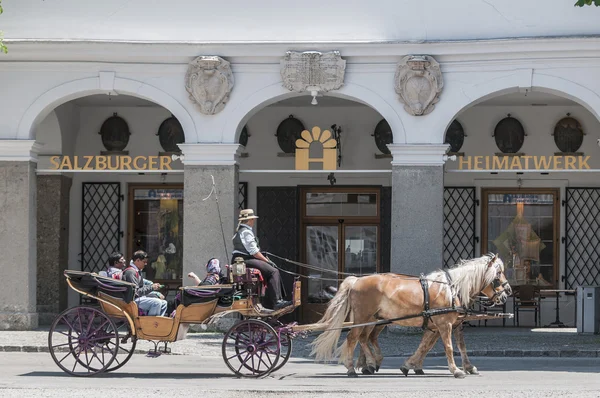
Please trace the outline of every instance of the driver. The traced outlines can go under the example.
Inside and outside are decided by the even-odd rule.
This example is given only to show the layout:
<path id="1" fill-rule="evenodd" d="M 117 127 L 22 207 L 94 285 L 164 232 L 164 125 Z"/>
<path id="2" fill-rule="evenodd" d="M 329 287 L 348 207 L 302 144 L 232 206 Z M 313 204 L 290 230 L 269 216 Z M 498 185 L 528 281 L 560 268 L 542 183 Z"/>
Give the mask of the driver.
<path id="1" fill-rule="evenodd" d="M 258 241 L 253 231 L 257 217 L 252 209 L 245 209 L 240 211 L 238 228 L 233 238 L 232 264 L 236 257 L 242 257 L 249 268 L 254 268 L 259 270 L 267 282 L 266 307 L 277 310 L 292 304 L 291 301 L 286 301 L 282 299 L 281 284 L 281 279 L 279 271 L 276 267 L 272 266 L 272 262 L 261 253 L 258 245 Z"/>

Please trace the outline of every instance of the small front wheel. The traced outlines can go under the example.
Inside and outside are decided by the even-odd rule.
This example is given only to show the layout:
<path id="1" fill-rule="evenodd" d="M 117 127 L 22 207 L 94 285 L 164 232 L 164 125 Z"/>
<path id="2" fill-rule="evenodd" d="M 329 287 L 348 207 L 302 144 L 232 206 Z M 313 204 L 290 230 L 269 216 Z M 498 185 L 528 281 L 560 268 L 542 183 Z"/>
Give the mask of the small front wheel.
<path id="1" fill-rule="evenodd" d="M 119 334 L 113 321 L 103 312 L 96 308 L 85 306 L 77 306 L 64 311 L 55 319 L 50 329 L 48 339 L 49 351 L 54 361 L 63 371 L 74 376 L 91 376 L 103 372 L 108 369 L 113 362 L 119 350 Z"/>
<path id="2" fill-rule="evenodd" d="M 222 346 L 222 353 L 224 361 L 233 372 L 240 377 L 258 378 L 267 376 L 275 369 L 280 358 L 280 345 L 278 333 L 268 324 L 260 320 L 252 319 L 240 321 L 229 329 L 225 335 Z"/>

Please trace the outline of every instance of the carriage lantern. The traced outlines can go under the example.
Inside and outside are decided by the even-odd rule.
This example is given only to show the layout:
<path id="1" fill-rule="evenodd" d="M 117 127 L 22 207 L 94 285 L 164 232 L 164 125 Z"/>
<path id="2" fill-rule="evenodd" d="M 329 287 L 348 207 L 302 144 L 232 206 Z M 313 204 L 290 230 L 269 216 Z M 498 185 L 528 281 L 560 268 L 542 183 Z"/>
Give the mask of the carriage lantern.
<path id="1" fill-rule="evenodd" d="M 242 257 L 236 257 L 233 264 L 232 265 L 232 272 L 233 276 L 245 276 L 246 274 L 246 265 Z"/>

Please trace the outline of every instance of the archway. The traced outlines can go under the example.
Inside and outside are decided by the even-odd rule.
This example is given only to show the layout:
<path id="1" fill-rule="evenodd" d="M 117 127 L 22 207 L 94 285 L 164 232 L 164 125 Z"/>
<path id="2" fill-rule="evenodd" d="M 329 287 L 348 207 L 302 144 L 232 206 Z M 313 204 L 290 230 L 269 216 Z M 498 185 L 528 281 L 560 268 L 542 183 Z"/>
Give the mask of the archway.
<path id="1" fill-rule="evenodd" d="M 496 97 L 514 93 L 543 93 L 564 98 L 574 102 L 582 106 L 600 120 L 600 96 L 593 91 L 577 83 L 559 77 L 536 72 L 531 70 L 523 70 L 512 74 L 472 86 L 462 91 L 460 96 L 450 102 L 450 106 L 440 109 L 439 120 L 447 121 L 445 127 L 437 130 L 439 142 L 443 142 L 445 133 L 452 122 L 462 113 L 471 107 Z"/>
<path id="2" fill-rule="evenodd" d="M 50 89 L 35 100 L 29 107 L 20 120 L 17 132 L 17 139 L 34 139 L 34 128 L 51 112 L 60 105 L 75 99 L 96 94 L 107 94 L 111 92 L 130 95 L 153 102 L 167 109 L 178 119 L 182 126 L 186 137 L 186 142 L 198 142 L 198 134 L 193 120 L 187 111 L 177 100 L 167 93 L 157 88 L 142 82 L 130 79 L 115 77 L 111 89 L 103 88 L 100 76 L 68 82 Z"/>
<path id="3" fill-rule="evenodd" d="M 291 93 L 283 88 L 280 82 L 266 86 L 261 89 L 256 91 L 230 112 L 227 123 L 224 126 L 221 135 L 222 142 L 237 142 L 242 130 L 250 118 L 251 118 L 258 112 L 268 106 L 286 99 L 303 96 L 307 97 L 307 104 L 310 104 L 310 98 L 304 93 Z M 374 91 L 359 84 L 346 82 L 340 90 L 324 93 L 324 96 L 341 98 L 360 103 L 370 107 L 379 113 L 389 123 L 394 135 L 394 143 L 406 143 L 406 135 L 403 123 L 395 107 Z"/>

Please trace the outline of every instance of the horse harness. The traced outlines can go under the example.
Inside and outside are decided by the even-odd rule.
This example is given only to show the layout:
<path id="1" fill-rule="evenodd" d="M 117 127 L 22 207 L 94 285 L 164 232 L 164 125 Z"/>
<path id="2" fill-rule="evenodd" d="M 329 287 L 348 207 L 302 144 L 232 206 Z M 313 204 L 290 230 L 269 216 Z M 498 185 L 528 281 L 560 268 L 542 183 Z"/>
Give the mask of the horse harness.
<path id="1" fill-rule="evenodd" d="M 455 301 L 457 297 L 454 290 L 452 286 L 452 280 L 450 274 L 445 268 L 443 271 L 446 276 L 448 281 L 448 285 L 451 290 L 451 307 L 430 310 L 429 305 L 430 296 L 429 293 L 428 280 L 422 273 L 419 278 L 421 286 L 423 290 L 424 298 L 424 312 L 416 316 L 423 316 L 423 323 L 421 327 L 424 330 L 428 328 L 428 323 L 432 316 L 446 314 L 452 312 L 462 312 L 457 310 Z M 460 309 L 466 312 L 467 308 L 463 305 Z"/>

